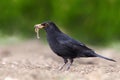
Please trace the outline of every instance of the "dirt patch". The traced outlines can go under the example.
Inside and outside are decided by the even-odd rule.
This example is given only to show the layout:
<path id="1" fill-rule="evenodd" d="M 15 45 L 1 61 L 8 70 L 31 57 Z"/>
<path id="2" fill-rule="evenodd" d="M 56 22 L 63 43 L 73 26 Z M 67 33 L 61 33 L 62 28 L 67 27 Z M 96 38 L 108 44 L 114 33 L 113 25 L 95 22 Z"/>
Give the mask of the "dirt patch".
<path id="1" fill-rule="evenodd" d="M 111 49 L 97 50 L 100 53 L 107 53 L 102 55 L 113 58 L 118 61 L 116 63 L 108 61 L 103 59 L 97 58 L 89 58 L 75 59 L 75 60 L 69 71 L 63 71 L 65 70 L 59 71 L 59 67 L 63 64 L 63 60 L 59 57 L 54 54 L 50 49 L 49 46 L 43 44 L 38 41 L 32 40 L 33 41 L 28 41 L 23 43 L 8 45 L 4 46 L 0 46 L 0 80 L 120 80 L 120 58 L 119 60 L 120 55 L 118 54 L 112 54 L 117 52 L 119 51 Z"/>

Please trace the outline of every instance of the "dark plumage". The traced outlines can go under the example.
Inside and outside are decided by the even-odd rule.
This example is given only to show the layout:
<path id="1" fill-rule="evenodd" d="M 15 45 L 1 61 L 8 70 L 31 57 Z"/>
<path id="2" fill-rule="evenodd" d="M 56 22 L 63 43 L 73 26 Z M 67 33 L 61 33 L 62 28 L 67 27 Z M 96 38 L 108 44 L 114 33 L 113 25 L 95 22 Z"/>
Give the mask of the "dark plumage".
<path id="1" fill-rule="evenodd" d="M 108 58 L 102 56 L 97 54 L 91 49 L 89 48 L 84 44 L 78 41 L 77 41 L 65 34 L 59 29 L 58 28 L 53 22 L 43 22 L 45 23 L 35 25 L 35 28 L 39 29 L 40 28 L 44 28 L 45 32 L 46 30 L 47 35 L 47 39 L 51 48 L 55 54 L 56 54 L 64 59 L 64 63 L 66 63 L 60 68 L 62 69 L 68 61 L 69 59 L 70 61 L 70 63 L 67 68 L 68 70 L 73 62 L 74 57 L 75 58 L 84 57 L 99 57 L 110 61 L 114 61 L 115 63 L 115 60 Z"/>

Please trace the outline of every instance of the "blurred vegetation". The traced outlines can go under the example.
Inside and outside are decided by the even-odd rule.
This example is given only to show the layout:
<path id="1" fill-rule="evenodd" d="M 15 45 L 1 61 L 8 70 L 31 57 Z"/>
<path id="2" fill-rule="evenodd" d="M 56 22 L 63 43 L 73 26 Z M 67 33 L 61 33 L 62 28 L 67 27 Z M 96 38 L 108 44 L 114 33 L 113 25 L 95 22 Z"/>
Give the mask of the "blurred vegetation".
<path id="1" fill-rule="evenodd" d="M 108 43 L 112 41 L 119 41 L 120 39 L 120 0 L 1 0 L 0 3 L 0 34 L 5 35 L 10 35 L 8 36 L 15 35 L 22 35 L 29 38 L 35 36 L 34 29 L 34 24 L 39 23 L 50 20 L 55 22 L 59 27 L 65 30 L 68 34 L 77 39 L 85 42 L 97 44 L 101 44 Z"/>

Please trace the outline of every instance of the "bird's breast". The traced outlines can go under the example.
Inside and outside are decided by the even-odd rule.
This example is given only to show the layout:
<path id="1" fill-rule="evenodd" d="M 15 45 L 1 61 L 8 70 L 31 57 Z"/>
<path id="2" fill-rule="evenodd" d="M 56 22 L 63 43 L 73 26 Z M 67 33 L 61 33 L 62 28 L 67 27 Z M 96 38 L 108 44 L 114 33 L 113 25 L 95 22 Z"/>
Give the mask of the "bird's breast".
<path id="1" fill-rule="evenodd" d="M 58 42 L 54 37 L 54 39 L 48 38 L 48 41 L 49 45 L 53 52 L 59 56 L 64 57 L 68 57 L 66 58 L 71 57 L 75 57 L 77 54 L 70 49 L 65 46 L 64 46 Z"/>
<path id="2" fill-rule="evenodd" d="M 55 39 L 51 38 L 48 37 L 47 39 L 50 47 L 56 54 L 58 51 L 59 48 L 60 50 L 60 45 L 56 39 L 54 38 Z"/>

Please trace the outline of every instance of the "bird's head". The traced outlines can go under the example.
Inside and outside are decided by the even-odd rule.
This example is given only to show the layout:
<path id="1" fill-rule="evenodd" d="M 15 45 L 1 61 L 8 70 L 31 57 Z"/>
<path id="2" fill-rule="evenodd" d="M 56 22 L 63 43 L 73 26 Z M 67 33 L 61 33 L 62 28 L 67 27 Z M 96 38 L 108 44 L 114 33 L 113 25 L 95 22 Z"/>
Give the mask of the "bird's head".
<path id="1" fill-rule="evenodd" d="M 46 22 L 44 22 L 40 24 L 37 24 L 33 27 L 35 27 L 35 31 L 37 34 L 37 38 L 39 38 L 39 29 L 43 29 L 43 27 L 46 31 L 47 32 L 51 32 L 49 33 L 53 32 L 51 33 L 56 32 L 61 32 L 55 24 L 56 23 L 54 23 L 50 21 Z"/>
<path id="2" fill-rule="evenodd" d="M 37 24 L 34 26 L 35 30 L 36 34 L 37 32 L 37 38 L 39 38 L 39 29 L 46 28 L 52 27 L 50 26 L 55 24 L 54 23 L 50 21 L 46 22 L 44 22 L 40 24 Z"/>

